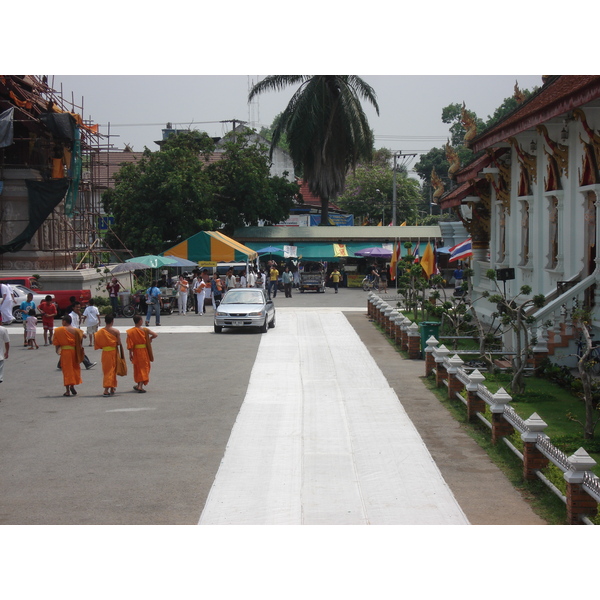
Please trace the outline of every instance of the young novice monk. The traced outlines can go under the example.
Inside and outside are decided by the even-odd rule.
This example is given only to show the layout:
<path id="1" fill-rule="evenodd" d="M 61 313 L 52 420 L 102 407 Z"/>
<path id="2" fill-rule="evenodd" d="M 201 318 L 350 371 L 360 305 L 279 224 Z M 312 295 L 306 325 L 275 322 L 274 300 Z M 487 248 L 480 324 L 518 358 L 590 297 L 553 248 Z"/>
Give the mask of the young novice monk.
<path id="1" fill-rule="evenodd" d="M 104 396 L 110 396 L 115 394 L 117 385 L 117 375 L 116 373 L 118 349 L 121 344 L 120 333 L 113 325 L 114 321 L 114 314 L 107 314 L 105 317 L 105 327 L 98 330 L 94 335 L 95 349 L 102 349 L 102 356 L 101 360 L 103 375 Z"/>
<path id="2" fill-rule="evenodd" d="M 158 335 L 146 327 L 142 327 L 143 318 L 139 315 L 133 317 L 135 326 L 127 331 L 127 347 L 129 351 L 129 356 L 134 368 L 134 380 L 137 384 L 132 388 L 139 393 L 146 393 L 144 386 L 149 383 L 149 374 L 153 357 L 151 341 Z"/>
<path id="3" fill-rule="evenodd" d="M 83 345 L 82 347 L 83 334 L 80 330 L 72 326 L 72 321 L 70 315 L 65 314 L 62 318 L 62 326 L 57 328 L 53 337 L 53 344 L 56 348 L 57 354 L 60 354 L 60 361 L 64 384 L 66 391 L 63 395 L 66 396 L 77 395 L 74 385 L 82 384 L 80 364 L 83 360 L 84 356 Z"/>

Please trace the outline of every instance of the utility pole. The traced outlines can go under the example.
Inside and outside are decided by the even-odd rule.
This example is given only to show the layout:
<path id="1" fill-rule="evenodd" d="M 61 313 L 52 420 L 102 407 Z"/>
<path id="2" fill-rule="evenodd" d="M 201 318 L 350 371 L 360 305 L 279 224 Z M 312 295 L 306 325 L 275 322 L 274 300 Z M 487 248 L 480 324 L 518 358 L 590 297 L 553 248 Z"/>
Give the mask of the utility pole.
<path id="1" fill-rule="evenodd" d="M 393 187 L 392 210 L 392 226 L 396 226 L 397 199 L 397 162 L 397 158 L 401 156 L 405 157 L 406 159 L 417 156 L 417 154 L 404 154 L 400 151 L 393 154 L 394 163 L 393 164 Z"/>

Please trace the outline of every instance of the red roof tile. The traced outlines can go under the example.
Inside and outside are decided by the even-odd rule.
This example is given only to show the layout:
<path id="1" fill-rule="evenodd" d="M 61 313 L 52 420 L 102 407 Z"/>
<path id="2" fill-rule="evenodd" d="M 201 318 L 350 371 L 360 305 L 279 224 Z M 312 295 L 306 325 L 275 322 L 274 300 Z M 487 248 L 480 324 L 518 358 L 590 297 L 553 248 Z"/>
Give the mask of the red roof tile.
<path id="1" fill-rule="evenodd" d="M 529 97 L 522 105 L 491 128 L 483 132 L 473 140 L 470 147 L 475 152 L 485 149 L 508 138 L 565 113 L 575 108 L 600 98 L 600 76 L 595 75 L 553 76 L 541 89 L 538 93 Z"/>

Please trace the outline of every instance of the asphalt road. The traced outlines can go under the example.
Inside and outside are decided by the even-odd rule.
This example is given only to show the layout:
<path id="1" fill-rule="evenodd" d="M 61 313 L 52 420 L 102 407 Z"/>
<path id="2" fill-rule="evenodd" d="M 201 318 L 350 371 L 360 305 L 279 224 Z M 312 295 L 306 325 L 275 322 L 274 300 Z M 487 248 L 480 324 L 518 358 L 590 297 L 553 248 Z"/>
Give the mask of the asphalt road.
<path id="1" fill-rule="evenodd" d="M 53 347 L 44 347 L 42 335 L 38 335 L 39 350 L 24 349 L 21 325 L 11 325 L 11 351 L 0 390 L 0 524 L 197 524 L 224 453 L 229 436 L 244 398 L 252 369 L 262 367 L 254 363 L 261 335 L 250 331 L 227 331 L 219 335 L 213 334 L 210 310 L 208 316 L 163 316 L 154 345 L 155 358 L 146 395 L 134 393 L 131 374 L 120 379 L 116 396 L 104 399 L 100 365 L 84 373 L 77 397 L 63 397 L 62 377 Z M 413 408 L 406 408 L 433 455 L 472 523 L 540 523 L 504 478 L 478 450 L 468 436 L 452 429 L 453 455 L 448 459 L 440 426 L 436 436 L 427 417 L 418 425 L 417 401 L 423 394 L 418 384 L 422 363 L 405 365 L 405 379 L 394 378 L 395 353 L 388 354 L 389 344 L 368 322 L 360 308 L 366 308 L 367 295 L 361 290 L 341 289 L 337 295 L 330 288 L 324 293 L 294 293 L 290 300 L 280 292 L 275 299 L 277 308 L 350 308 L 348 316 L 399 395 L 412 389 Z M 476 476 L 475 487 L 485 471 L 489 486 L 474 494 L 461 472 Z M 479 456 L 478 472 L 453 460 L 474 452 Z M 123 331 L 132 325 L 130 319 L 118 319 L 116 325 Z M 496 511 L 486 510 L 487 494 L 492 494 Z M 99 361 L 100 351 L 88 350 L 92 361 Z M 496 483 L 506 483 L 499 497 Z M 468 453 L 457 443 L 468 445 Z M 407 389 L 407 377 L 414 380 Z"/>

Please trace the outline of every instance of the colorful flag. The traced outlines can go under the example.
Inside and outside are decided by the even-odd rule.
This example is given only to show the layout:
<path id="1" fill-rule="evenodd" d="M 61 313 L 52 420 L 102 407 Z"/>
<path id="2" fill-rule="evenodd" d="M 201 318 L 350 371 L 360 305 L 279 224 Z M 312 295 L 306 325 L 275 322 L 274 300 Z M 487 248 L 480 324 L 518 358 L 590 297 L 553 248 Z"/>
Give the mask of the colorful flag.
<path id="1" fill-rule="evenodd" d="M 468 257 L 472 256 L 472 239 L 468 237 L 468 239 L 454 246 L 449 249 L 450 253 L 450 258 L 448 262 L 454 262 L 452 261 L 462 260 Z"/>
<path id="2" fill-rule="evenodd" d="M 421 261 L 421 265 L 428 279 L 435 270 L 435 259 L 431 243 L 428 243 L 425 249 L 423 257 Z"/>
<path id="3" fill-rule="evenodd" d="M 401 242 L 397 241 L 394 247 L 390 265 L 391 279 L 393 282 L 396 278 L 397 266 L 400 256 L 400 243 Z"/>
<path id="4" fill-rule="evenodd" d="M 417 264 L 419 261 L 419 243 L 417 243 L 414 248 L 412 253 L 413 259 L 413 264 Z"/>

